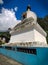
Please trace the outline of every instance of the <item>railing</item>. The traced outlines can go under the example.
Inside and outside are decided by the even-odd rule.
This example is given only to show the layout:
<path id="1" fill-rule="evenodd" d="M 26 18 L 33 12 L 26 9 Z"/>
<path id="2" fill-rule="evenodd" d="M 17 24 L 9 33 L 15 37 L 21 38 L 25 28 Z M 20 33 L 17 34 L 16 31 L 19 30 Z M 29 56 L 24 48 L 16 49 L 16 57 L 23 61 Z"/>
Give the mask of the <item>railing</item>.
<path id="1" fill-rule="evenodd" d="M 48 47 L 47 43 L 39 42 L 23 42 L 21 43 L 16 43 L 16 46 L 28 47 Z"/>
<path id="2" fill-rule="evenodd" d="M 18 42 L 14 43 L 7 43 L 2 46 L 16 46 L 27 47 L 48 47 L 48 44 L 43 42 Z"/>

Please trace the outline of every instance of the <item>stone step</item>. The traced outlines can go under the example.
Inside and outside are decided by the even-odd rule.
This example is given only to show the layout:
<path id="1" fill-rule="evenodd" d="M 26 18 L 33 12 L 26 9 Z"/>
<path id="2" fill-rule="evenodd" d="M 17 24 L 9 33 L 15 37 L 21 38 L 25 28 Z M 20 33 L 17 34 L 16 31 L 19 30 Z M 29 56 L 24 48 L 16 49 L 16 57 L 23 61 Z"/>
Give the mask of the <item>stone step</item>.
<path id="1" fill-rule="evenodd" d="M 22 65 L 22 64 L 16 61 L 5 56 L 1 54 L 0 55 L 0 65 Z"/>

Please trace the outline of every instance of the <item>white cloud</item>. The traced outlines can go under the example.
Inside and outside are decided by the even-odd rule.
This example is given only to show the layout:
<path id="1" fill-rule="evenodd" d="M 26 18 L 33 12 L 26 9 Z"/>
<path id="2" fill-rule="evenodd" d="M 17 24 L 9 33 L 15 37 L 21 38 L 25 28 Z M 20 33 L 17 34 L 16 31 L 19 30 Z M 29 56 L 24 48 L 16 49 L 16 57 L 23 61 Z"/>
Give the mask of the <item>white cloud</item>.
<path id="1" fill-rule="evenodd" d="M 15 7 L 14 10 L 17 11 L 18 9 L 18 7 Z"/>
<path id="2" fill-rule="evenodd" d="M 7 30 L 8 28 L 12 28 L 17 24 L 21 21 L 19 19 L 18 21 L 15 15 L 15 11 L 14 13 L 13 9 L 9 10 L 8 9 L 2 8 L 2 13 L 0 13 L 0 31 Z"/>
<path id="3" fill-rule="evenodd" d="M 3 0 L 0 0 L 0 4 L 3 4 Z"/>

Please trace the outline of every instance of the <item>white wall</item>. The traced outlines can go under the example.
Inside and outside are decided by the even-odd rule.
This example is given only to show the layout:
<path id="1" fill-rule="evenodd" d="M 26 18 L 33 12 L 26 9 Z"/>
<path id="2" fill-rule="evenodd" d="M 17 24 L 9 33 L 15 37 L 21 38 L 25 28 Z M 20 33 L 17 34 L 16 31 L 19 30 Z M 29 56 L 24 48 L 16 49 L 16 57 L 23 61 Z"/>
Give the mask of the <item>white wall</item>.
<path id="1" fill-rule="evenodd" d="M 35 41 L 37 41 L 47 43 L 46 41 L 46 37 L 42 35 L 37 31 L 34 29 L 34 31 Z"/>
<path id="2" fill-rule="evenodd" d="M 10 43 L 21 42 L 33 42 L 34 40 L 34 31 L 32 31 L 34 30 L 23 33 L 16 35 L 11 36 Z"/>
<path id="3" fill-rule="evenodd" d="M 9 43 L 22 42 L 40 42 L 47 43 L 46 40 L 46 38 L 37 31 L 34 29 L 34 30 L 26 32 L 16 35 L 11 36 L 10 42 Z"/>

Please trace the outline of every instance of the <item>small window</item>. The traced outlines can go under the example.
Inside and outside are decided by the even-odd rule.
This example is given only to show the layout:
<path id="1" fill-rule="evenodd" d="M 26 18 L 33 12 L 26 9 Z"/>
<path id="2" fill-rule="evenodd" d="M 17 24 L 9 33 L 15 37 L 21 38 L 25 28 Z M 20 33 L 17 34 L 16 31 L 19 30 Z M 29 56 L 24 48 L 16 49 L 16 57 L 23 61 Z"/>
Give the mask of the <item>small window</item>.
<path id="1" fill-rule="evenodd" d="M 3 47 L 1 46 L 0 46 L 1 49 Z"/>
<path id="2" fill-rule="evenodd" d="M 32 49 L 24 48 L 17 48 L 17 51 L 26 53 L 33 54 L 37 54 L 36 49 Z"/>
<path id="3" fill-rule="evenodd" d="M 12 50 L 12 47 L 5 46 L 5 49 L 10 50 Z"/>
<path id="4" fill-rule="evenodd" d="M 23 19 L 25 19 L 27 14 L 25 13 L 23 13 Z"/>
<path id="5" fill-rule="evenodd" d="M 13 49 L 14 52 L 15 50 L 15 48 L 11 48 Z"/>

